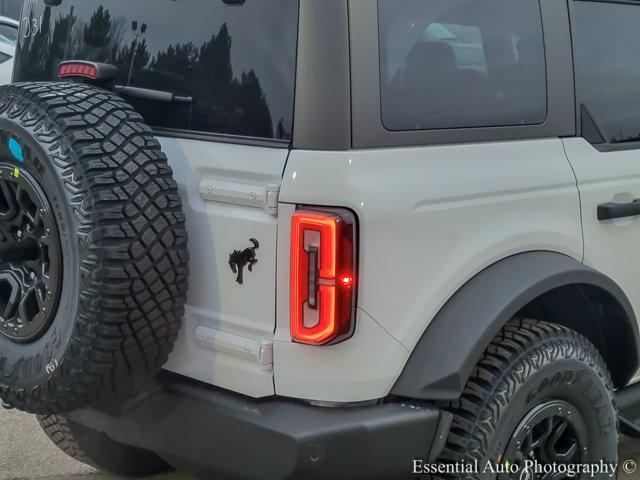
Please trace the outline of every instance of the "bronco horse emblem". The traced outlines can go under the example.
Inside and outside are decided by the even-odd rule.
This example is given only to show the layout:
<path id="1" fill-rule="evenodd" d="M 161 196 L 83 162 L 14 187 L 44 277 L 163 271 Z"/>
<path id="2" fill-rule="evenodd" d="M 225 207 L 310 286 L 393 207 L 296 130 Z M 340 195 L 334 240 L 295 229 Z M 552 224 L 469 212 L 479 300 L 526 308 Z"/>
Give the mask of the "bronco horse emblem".
<path id="1" fill-rule="evenodd" d="M 248 266 L 248 270 L 251 272 L 253 267 L 258 261 L 255 257 L 255 250 L 259 249 L 259 244 L 257 240 L 251 237 L 250 242 L 254 245 L 241 251 L 237 250 L 230 254 L 228 263 L 232 271 L 237 274 L 236 283 L 243 285 L 243 271 L 245 266 Z"/>

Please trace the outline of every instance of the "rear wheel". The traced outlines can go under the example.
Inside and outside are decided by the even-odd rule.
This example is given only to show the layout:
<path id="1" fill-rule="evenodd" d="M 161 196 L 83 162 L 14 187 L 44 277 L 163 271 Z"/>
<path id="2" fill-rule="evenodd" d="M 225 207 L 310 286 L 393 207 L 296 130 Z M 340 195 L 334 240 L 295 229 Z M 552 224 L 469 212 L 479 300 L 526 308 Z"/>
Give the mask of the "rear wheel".
<path id="1" fill-rule="evenodd" d="M 568 478 L 568 469 L 575 465 L 596 463 L 601 460 L 614 465 L 617 461 L 617 445 L 618 439 L 616 411 L 612 398 L 612 387 L 607 369 L 597 349 L 584 337 L 566 328 L 540 321 L 524 320 L 510 322 L 489 346 L 459 400 L 443 405 L 454 417 L 450 435 L 441 459 L 443 463 L 478 464 L 480 472 L 459 476 L 466 478 L 518 478 L 549 479 Z M 531 469 L 534 465 L 545 467 L 537 471 Z M 524 470 L 531 474 L 522 478 Z"/>
<path id="2" fill-rule="evenodd" d="M 147 476 L 171 470 L 169 466 L 154 453 L 125 445 L 115 441 L 104 434 L 87 428 L 64 417 L 52 415 L 53 416 L 39 416 L 38 420 L 42 428 L 51 441 L 67 455 L 82 463 L 113 474 L 131 477 Z"/>

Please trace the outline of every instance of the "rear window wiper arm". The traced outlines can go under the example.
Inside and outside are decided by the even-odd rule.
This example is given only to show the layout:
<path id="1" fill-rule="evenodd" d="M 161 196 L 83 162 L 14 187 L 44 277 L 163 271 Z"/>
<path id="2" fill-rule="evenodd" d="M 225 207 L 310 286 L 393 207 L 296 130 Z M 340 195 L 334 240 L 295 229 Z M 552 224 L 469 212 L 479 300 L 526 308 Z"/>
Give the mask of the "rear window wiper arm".
<path id="1" fill-rule="evenodd" d="M 157 90 L 135 87 L 120 85 L 114 85 L 113 89 L 119 94 L 126 97 L 160 102 L 165 103 L 192 103 L 194 97 L 178 95 L 172 92 Z"/>

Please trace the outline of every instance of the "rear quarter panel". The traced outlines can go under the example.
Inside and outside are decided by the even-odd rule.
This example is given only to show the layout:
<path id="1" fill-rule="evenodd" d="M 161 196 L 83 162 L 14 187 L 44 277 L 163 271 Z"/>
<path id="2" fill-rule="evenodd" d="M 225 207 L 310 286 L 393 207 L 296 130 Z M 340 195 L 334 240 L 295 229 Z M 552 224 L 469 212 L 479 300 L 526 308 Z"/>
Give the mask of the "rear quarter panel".
<path id="1" fill-rule="evenodd" d="M 329 401 L 360 401 L 383 397 L 389 393 L 410 353 L 435 315 L 451 296 L 474 275 L 499 260 L 520 252 L 541 250 L 558 252 L 582 261 L 583 251 L 579 201 L 576 181 L 559 139 L 340 152 L 292 151 L 283 180 L 281 203 L 341 206 L 352 209 L 358 216 L 360 237 L 358 309 L 358 324 L 355 337 L 342 344 L 330 347 L 310 347 L 290 343 L 288 308 L 288 252 L 280 246 L 278 258 L 278 319 L 274 349 L 275 387 L 278 395 Z M 282 208 L 279 235 L 284 235 L 282 224 L 287 222 L 294 208 Z"/>

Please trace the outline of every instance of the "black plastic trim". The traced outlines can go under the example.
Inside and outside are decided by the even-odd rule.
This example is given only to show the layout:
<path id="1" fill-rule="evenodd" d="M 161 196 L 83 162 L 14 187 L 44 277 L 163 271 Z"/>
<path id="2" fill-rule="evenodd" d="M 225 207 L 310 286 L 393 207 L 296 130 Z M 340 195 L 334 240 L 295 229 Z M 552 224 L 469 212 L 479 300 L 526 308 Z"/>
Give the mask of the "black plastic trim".
<path id="1" fill-rule="evenodd" d="M 640 216 L 640 200 L 635 200 L 625 204 L 611 202 L 598 205 L 597 213 L 597 217 L 599 221 L 629 217 Z"/>
<path id="2" fill-rule="evenodd" d="M 189 104 L 193 102 L 193 97 L 187 96 L 181 96 L 171 92 L 145 88 L 134 87 L 123 85 L 114 85 L 113 90 L 120 95 L 126 97 L 135 98 L 163 103 L 185 103 Z"/>
<path id="3" fill-rule="evenodd" d="M 640 383 L 634 383 L 615 392 L 615 402 L 619 412 L 618 415 L 620 433 L 631 438 L 640 438 L 640 423 L 638 417 L 638 407 L 640 407 Z"/>
<path id="4" fill-rule="evenodd" d="M 620 411 L 624 411 L 632 409 L 637 409 L 640 405 L 640 382 L 636 382 L 624 388 L 620 389 L 615 393 L 616 405 Z"/>
<path id="5" fill-rule="evenodd" d="M 613 379 L 617 386 L 626 385 L 638 366 L 638 353 L 640 349 L 640 337 L 634 311 L 627 297 L 617 284 L 604 275 L 565 255 L 542 251 L 519 254 L 500 261 L 484 270 L 469 281 L 446 303 L 427 328 L 410 357 L 404 369 L 392 390 L 392 394 L 415 399 L 432 400 L 455 400 L 460 396 L 476 364 L 491 341 L 504 325 L 529 303 L 551 290 L 568 285 L 587 285 L 606 291 L 618 302 L 625 314 L 625 324 L 636 350 L 629 355 L 636 360 L 630 365 L 624 365 L 624 373 Z"/>
<path id="6" fill-rule="evenodd" d="M 246 137 L 212 133 L 191 131 L 153 127 L 152 130 L 154 135 L 158 137 L 163 137 L 183 139 L 198 140 L 202 141 L 243 145 L 271 148 L 288 149 L 291 143 L 287 140 L 267 139 L 252 137 Z"/>
<path id="7" fill-rule="evenodd" d="M 450 432 L 453 421 L 453 414 L 446 411 L 440 411 L 440 420 L 432 444 L 430 453 L 427 459 L 430 463 L 434 463 L 437 461 L 444 449 L 448 440 L 448 433 Z"/>
<path id="8" fill-rule="evenodd" d="M 293 145 L 294 149 L 313 150 L 345 151 L 351 148 L 351 97 L 349 43 L 348 1 L 344 0 L 300 0 L 300 15 L 293 137 Z"/>
<path id="9" fill-rule="evenodd" d="M 436 407 L 420 404 L 399 403 L 331 408 L 318 407 L 290 400 L 275 398 L 255 400 L 169 374 L 164 374 L 151 393 L 108 412 L 91 409 L 77 411 L 68 415 L 72 420 L 99 431 L 122 443 L 154 451 L 174 466 L 205 478 L 223 478 L 269 480 L 292 479 L 387 479 L 410 473 L 414 458 L 436 458 L 443 447 L 439 439 L 448 435 L 450 418 L 441 420 L 441 413 Z"/>
<path id="10" fill-rule="evenodd" d="M 640 149 L 640 140 L 637 141 L 618 143 L 591 144 L 592 147 L 601 153 L 609 153 L 625 151 L 638 150 Z M 580 0 L 583 1 L 592 1 L 590 0 Z"/>
<path id="11" fill-rule="evenodd" d="M 573 0 L 575 1 L 579 1 L 595 3 L 605 3 L 622 4 L 635 5 L 639 5 L 640 2 L 637 0 Z"/>
<path id="12" fill-rule="evenodd" d="M 408 131 L 394 132 L 384 129 L 381 118 L 377 2 L 369 0 L 350 0 L 350 7 L 352 76 L 353 90 L 353 147 L 358 149 L 371 148 L 400 147 L 440 144 L 512 140 L 570 136 L 575 135 L 576 127 L 572 53 L 567 3 L 556 0 L 540 0 L 542 13 L 547 67 L 548 99 L 548 115 L 545 123 L 538 125 Z"/>
<path id="13" fill-rule="evenodd" d="M 626 418 L 619 414 L 618 417 L 619 426 L 619 430 L 621 434 L 632 438 L 640 438 L 640 426 L 633 421 Z"/>

